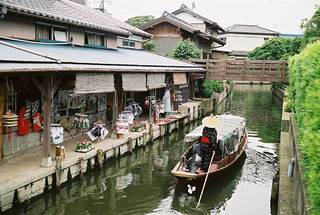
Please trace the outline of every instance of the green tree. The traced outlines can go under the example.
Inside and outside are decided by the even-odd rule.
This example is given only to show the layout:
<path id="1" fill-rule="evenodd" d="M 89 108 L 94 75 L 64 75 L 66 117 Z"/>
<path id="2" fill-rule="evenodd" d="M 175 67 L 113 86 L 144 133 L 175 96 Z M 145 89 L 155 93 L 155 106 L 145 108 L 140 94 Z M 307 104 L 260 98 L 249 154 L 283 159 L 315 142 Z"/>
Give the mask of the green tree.
<path id="1" fill-rule="evenodd" d="M 196 58 L 200 58 L 201 54 L 201 52 L 198 48 L 194 42 L 189 39 L 185 40 L 181 40 L 173 52 L 173 57 L 179 59 L 187 59 Z"/>
<path id="2" fill-rule="evenodd" d="M 138 28 L 142 28 L 141 27 L 155 19 L 155 17 L 151 15 L 147 15 L 145 16 L 136 16 L 128 19 L 126 22 L 127 23 Z"/>
<path id="3" fill-rule="evenodd" d="M 288 39 L 286 38 L 274 38 L 272 39 L 267 41 L 260 47 L 258 47 L 249 53 L 249 57 L 250 59 L 259 60 L 287 60 L 289 57 L 299 53 L 304 44 L 305 39 L 303 38 Z"/>
<path id="4" fill-rule="evenodd" d="M 305 20 L 303 21 L 301 26 L 304 30 L 304 34 L 306 38 L 312 40 L 319 39 L 320 37 L 320 8 L 318 5 L 314 14 L 309 20 Z"/>
<path id="5" fill-rule="evenodd" d="M 156 43 L 152 40 L 150 40 L 144 43 L 143 44 L 143 49 L 150 51 L 154 51 L 155 47 L 156 47 Z"/>
<path id="6" fill-rule="evenodd" d="M 222 81 L 214 80 L 204 80 L 203 85 L 204 92 L 204 96 L 208 98 L 211 97 L 211 96 L 213 93 L 214 92 L 220 93 L 221 92 L 224 90 L 224 85 Z"/>

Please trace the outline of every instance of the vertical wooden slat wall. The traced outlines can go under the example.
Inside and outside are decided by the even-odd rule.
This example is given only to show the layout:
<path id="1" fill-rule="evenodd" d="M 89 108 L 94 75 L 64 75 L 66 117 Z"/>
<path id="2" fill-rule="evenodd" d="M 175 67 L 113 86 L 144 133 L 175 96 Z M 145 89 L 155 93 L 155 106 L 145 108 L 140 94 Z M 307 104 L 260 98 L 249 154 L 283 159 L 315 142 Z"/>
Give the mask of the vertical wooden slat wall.
<path id="1" fill-rule="evenodd" d="M 2 118 L 4 113 L 5 101 L 5 94 L 4 85 L 2 84 L 0 84 L 0 161 L 3 157 L 3 129 Z"/>

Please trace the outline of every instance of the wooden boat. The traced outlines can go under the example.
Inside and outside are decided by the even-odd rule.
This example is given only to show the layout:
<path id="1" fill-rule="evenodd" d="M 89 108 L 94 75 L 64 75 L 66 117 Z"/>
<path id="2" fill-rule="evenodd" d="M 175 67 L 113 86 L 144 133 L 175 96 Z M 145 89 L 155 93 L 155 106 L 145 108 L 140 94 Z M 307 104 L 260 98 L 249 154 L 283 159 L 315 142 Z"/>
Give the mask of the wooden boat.
<path id="1" fill-rule="evenodd" d="M 219 160 L 214 160 L 210 168 L 209 167 L 210 174 L 209 172 L 209 177 L 211 177 L 215 175 L 222 175 L 235 164 L 244 153 L 247 145 L 248 139 L 248 134 L 246 129 L 245 128 L 241 137 L 239 145 L 237 150 L 227 155 L 223 158 Z M 197 143 L 195 141 L 186 151 L 181 157 L 180 161 L 178 162 L 171 172 L 172 175 L 176 177 L 179 181 L 184 182 L 197 181 L 203 181 L 206 175 L 206 172 L 199 173 L 195 173 L 189 172 L 184 170 L 186 166 L 186 158 L 187 158 L 191 155 L 193 146 Z"/>

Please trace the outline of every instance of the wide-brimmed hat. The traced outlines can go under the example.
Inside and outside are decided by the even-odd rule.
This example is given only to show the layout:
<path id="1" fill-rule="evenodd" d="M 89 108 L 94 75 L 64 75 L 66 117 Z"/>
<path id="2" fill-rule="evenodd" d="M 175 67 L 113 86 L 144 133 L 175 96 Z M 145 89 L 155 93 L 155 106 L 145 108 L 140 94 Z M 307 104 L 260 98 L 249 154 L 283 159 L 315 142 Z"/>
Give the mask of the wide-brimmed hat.
<path id="1" fill-rule="evenodd" d="M 220 121 L 216 115 L 215 117 L 212 113 L 210 116 L 203 118 L 202 123 L 205 126 L 209 128 L 216 128 L 220 123 Z"/>

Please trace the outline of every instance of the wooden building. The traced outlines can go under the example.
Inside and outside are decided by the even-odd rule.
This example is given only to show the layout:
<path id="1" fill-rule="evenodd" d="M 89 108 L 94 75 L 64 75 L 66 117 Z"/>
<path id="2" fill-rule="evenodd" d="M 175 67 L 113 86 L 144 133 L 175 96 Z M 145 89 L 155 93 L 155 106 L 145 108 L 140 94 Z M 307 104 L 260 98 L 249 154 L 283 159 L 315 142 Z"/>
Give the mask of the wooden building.
<path id="1" fill-rule="evenodd" d="M 52 165 L 50 128 L 52 122 L 61 123 L 62 119 L 67 119 L 67 123 L 76 113 L 82 113 L 88 115 L 91 127 L 95 121 L 102 121 L 106 124 L 113 124 L 117 118 L 118 113 L 124 106 L 124 100 L 127 94 L 142 93 L 147 96 L 156 89 L 163 89 L 172 76 L 173 83 L 187 85 L 193 73 L 203 73 L 204 69 L 196 65 L 175 60 L 141 50 L 142 39 L 150 38 L 151 34 L 119 21 L 101 12 L 68 0 L 41 0 L 37 1 L 19 0 L 0 2 L 0 119 L 11 113 L 11 119 L 18 115 L 20 121 L 12 126 L 4 128 L 0 138 L 0 159 L 4 156 L 13 156 L 17 152 L 42 144 L 42 167 L 48 167 Z M 43 117 L 43 130 L 34 131 L 33 127 L 36 111 Z M 175 74 L 183 75 L 183 82 L 177 79 Z M 21 132 L 20 127 L 23 124 L 27 131 Z M 72 129 L 66 135 L 72 135 Z M 61 118 L 55 120 L 56 114 Z"/>
<path id="2" fill-rule="evenodd" d="M 142 27 L 143 30 L 153 35 L 153 39 L 156 44 L 156 52 L 163 55 L 167 55 L 171 53 L 175 48 L 178 42 L 183 39 L 189 39 L 195 42 L 198 47 L 202 52 L 202 58 L 212 58 L 212 49 L 223 46 L 225 43 L 217 37 L 218 35 L 224 32 L 224 29 L 214 22 L 200 15 L 194 11 L 183 4 L 181 8 L 171 13 L 165 11 L 162 16 L 154 20 Z"/>

